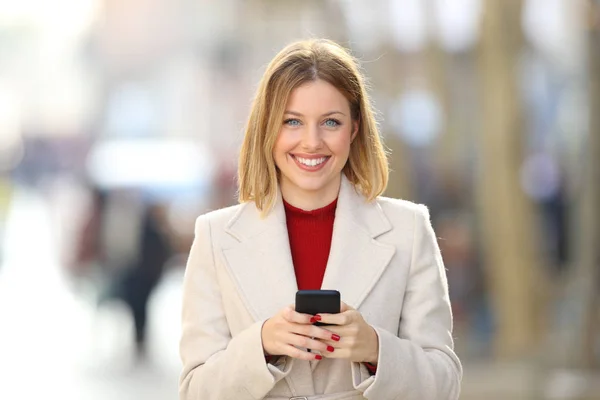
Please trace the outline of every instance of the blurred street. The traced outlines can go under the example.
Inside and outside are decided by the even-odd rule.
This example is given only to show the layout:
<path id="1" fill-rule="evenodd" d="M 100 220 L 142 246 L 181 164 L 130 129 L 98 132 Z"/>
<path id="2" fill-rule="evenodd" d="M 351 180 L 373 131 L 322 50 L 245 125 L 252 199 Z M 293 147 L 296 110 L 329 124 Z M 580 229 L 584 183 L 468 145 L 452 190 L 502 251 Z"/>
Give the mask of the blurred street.
<path id="1" fill-rule="evenodd" d="M 79 399 L 176 399 L 179 364 L 177 349 L 179 326 L 180 272 L 166 274 L 151 301 L 151 316 L 148 354 L 144 360 L 135 360 L 130 338 L 132 325 L 124 307 L 116 302 L 106 304 L 97 309 L 87 300 L 76 295 L 65 278 L 58 260 L 48 207 L 37 194 L 23 188 L 18 190 L 6 223 L 6 250 L 0 273 L 0 399 L 23 400 L 44 398 Z"/>

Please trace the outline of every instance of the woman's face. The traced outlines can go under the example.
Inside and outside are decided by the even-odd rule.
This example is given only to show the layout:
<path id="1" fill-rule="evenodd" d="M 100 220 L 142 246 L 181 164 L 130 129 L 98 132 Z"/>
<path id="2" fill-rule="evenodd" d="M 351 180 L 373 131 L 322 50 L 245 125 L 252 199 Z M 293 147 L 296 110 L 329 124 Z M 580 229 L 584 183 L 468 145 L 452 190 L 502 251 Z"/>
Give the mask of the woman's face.
<path id="1" fill-rule="evenodd" d="M 337 198 L 341 177 L 341 172 L 348 159 L 351 143 L 358 129 L 358 123 L 351 119 L 349 102 L 334 86 L 322 80 L 316 80 L 299 86 L 292 91 L 288 100 L 281 127 L 273 151 L 275 163 L 280 171 L 280 186 L 284 199 L 291 204 L 302 209 L 309 210 L 325 206 Z"/>

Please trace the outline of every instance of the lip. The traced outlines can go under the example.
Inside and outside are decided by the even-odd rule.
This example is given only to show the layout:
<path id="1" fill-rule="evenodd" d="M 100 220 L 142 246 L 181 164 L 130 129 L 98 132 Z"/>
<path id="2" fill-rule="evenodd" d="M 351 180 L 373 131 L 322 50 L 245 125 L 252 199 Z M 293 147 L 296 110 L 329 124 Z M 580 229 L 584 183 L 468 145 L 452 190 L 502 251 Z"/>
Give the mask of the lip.
<path id="1" fill-rule="evenodd" d="M 328 162 L 331 156 L 321 155 L 311 155 L 293 154 L 289 153 L 291 157 L 297 166 L 301 169 L 305 171 L 314 172 L 323 169 Z M 317 159 L 325 157 L 327 159 L 320 164 L 315 166 L 308 166 L 301 163 L 297 160 L 297 157 L 308 159 Z"/>
<path id="2" fill-rule="evenodd" d="M 321 154 L 314 154 L 294 153 L 290 153 L 290 155 L 294 157 L 298 157 L 306 159 L 317 159 L 325 157 L 330 157 L 329 155 Z"/>

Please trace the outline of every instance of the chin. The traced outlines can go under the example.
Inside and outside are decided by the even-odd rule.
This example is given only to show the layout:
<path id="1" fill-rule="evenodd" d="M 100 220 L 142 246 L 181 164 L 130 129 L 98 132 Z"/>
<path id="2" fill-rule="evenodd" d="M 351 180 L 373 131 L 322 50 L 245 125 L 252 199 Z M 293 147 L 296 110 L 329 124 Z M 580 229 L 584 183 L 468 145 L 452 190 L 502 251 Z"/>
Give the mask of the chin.
<path id="1" fill-rule="evenodd" d="M 294 183 L 298 188 L 304 191 L 318 191 L 322 189 L 326 186 L 326 182 L 323 181 L 319 179 L 320 180 L 310 179 L 299 179 L 294 182 Z"/>
<path id="2" fill-rule="evenodd" d="M 300 189 L 307 192 L 317 192 L 321 190 L 326 186 L 322 184 L 299 184 L 298 187 Z"/>

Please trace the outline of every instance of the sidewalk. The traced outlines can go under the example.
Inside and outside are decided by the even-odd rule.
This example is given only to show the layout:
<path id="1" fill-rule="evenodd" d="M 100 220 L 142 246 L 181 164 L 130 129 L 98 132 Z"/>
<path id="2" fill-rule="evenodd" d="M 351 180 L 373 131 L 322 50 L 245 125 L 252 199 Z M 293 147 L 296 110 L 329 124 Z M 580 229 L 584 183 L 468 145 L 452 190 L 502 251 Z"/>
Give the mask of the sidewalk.
<path id="1" fill-rule="evenodd" d="M 531 366 L 514 364 L 471 363 L 465 361 L 461 400 L 600 400 L 600 370 L 594 373 L 582 371 L 556 370 L 544 373 Z"/>

